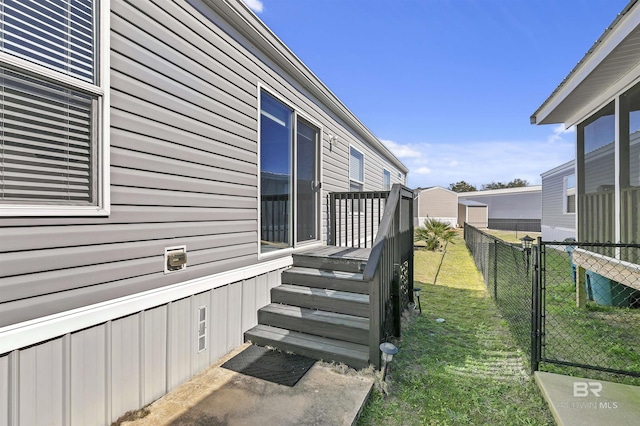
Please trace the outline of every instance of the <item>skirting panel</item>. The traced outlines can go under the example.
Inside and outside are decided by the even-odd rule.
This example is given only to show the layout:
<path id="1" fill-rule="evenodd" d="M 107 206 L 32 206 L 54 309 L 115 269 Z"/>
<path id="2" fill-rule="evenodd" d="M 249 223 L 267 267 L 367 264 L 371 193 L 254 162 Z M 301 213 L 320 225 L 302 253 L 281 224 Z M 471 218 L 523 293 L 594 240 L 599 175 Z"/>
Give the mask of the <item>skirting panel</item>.
<path id="1" fill-rule="evenodd" d="M 52 424 L 57 425 L 109 425 L 127 411 L 138 409 L 164 395 L 213 363 L 243 342 L 243 333 L 257 324 L 257 310 L 270 302 L 270 289 L 280 284 L 282 267 L 250 278 L 220 286 L 154 307 L 83 329 L 23 348 L 17 349 L 0 356 L 0 426 Z"/>

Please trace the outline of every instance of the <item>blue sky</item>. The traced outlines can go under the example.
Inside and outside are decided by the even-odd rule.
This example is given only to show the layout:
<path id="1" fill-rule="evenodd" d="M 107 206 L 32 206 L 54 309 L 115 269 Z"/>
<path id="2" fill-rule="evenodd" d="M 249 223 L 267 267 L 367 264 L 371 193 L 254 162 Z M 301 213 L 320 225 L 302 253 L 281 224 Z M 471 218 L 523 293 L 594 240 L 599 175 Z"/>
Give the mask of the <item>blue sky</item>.
<path id="1" fill-rule="evenodd" d="M 353 113 L 409 167 L 409 187 L 444 185 L 463 180 L 477 186 L 494 181 L 506 182 L 516 178 L 526 179 L 532 184 L 540 184 L 540 174 L 573 158 L 575 133 L 560 125 L 532 126 L 529 117 L 572 69 L 629 1 L 622 0 L 244 0 L 271 29 L 342 101 Z"/>

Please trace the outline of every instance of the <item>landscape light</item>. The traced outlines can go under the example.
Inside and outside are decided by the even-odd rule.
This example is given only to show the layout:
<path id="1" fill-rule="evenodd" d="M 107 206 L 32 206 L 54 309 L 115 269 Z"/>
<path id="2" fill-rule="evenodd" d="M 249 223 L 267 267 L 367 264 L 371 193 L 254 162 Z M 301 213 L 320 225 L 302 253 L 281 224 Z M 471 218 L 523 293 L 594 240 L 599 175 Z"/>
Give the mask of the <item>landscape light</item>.
<path id="1" fill-rule="evenodd" d="M 382 380 L 384 381 L 386 377 L 387 367 L 388 363 L 392 361 L 394 355 L 398 353 L 398 348 L 391 343 L 387 342 L 380 344 L 379 348 L 382 353 L 383 367 L 383 375 Z"/>
<path id="2" fill-rule="evenodd" d="M 420 300 L 420 296 L 421 288 L 417 287 L 414 287 L 413 290 L 414 301 L 415 305 L 414 310 L 416 306 L 419 310 L 420 314 L 422 313 L 421 309 Z M 417 299 L 417 303 L 416 301 Z"/>

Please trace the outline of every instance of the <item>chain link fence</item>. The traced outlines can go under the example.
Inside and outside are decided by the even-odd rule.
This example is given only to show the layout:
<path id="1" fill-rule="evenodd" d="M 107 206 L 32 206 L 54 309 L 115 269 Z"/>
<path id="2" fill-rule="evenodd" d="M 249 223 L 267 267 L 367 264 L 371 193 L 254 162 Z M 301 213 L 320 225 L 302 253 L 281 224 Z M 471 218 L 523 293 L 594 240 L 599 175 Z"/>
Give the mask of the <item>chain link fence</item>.
<path id="1" fill-rule="evenodd" d="M 539 348 L 537 357 L 542 369 L 570 373 L 576 367 L 640 378 L 640 266 L 624 259 L 637 259 L 640 252 L 640 244 L 585 243 L 572 241 L 558 242 L 540 242 L 539 260 L 540 265 L 539 286 L 536 296 L 540 298 L 536 337 Z M 545 362 L 553 365 L 545 366 Z"/>
<path id="2" fill-rule="evenodd" d="M 465 224 L 464 230 L 465 242 L 472 254 L 477 268 L 482 274 L 488 290 L 494 299 L 502 315 L 506 320 L 515 339 L 524 353 L 531 355 L 532 287 L 531 264 L 532 260 L 531 251 L 523 249 L 520 245 L 511 244 L 469 225 Z"/>
<path id="3" fill-rule="evenodd" d="M 530 356 L 531 368 L 571 375 L 576 374 L 593 378 L 618 381 L 640 385 L 640 293 L 640 267 L 635 260 L 640 258 L 640 244 L 585 243 L 572 241 L 554 242 L 537 241 L 531 249 L 525 249 L 518 244 L 510 244 L 465 223 L 465 241 L 484 280 L 488 290 L 494 299 L 521 349 Z"/>

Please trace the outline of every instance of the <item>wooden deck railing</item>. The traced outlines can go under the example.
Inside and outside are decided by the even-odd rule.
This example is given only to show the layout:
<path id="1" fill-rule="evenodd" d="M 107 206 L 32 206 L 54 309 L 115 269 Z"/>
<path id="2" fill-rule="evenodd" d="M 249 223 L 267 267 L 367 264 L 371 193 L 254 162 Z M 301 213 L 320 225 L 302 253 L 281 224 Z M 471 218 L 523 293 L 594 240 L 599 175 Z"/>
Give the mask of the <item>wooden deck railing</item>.
<path id="1" fill-rule="evenodd" d="M 380 224 L 390 191 L 372 191 L 368 192 L 338 192 L 330 194 L 330 226 L 331 244 L 335 246 L 358 247 L 372 247 Z"/>
<path id="2" fill-rule="evenodd" d="M 330 243 L 335 246 L 356 247 L 372 247 L 362 278 L 370 284 L 369 296 L 370 310 L 369 348 L 370 354 L 370 363 L 379 369 L 381 365 L 379 345 L 393 336 L 400 337 L 401 317 L 402 312 L 413 300 L 413 272 L 414 268 L 413 251 L 413 191 L 399 184 L 395 184 L 390 191 L 356 192 L 330 193 Z"/>

